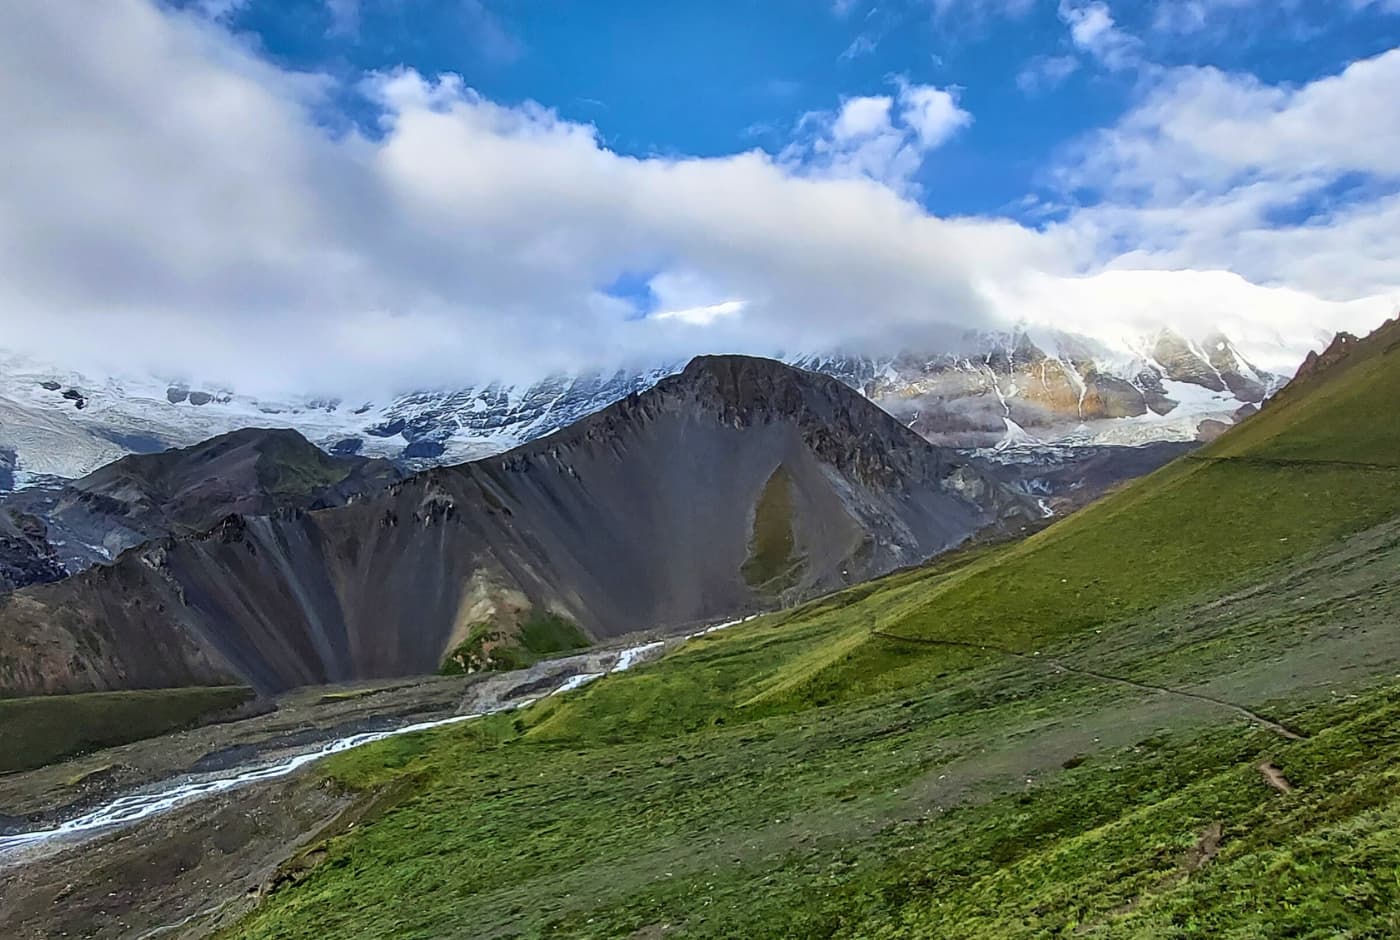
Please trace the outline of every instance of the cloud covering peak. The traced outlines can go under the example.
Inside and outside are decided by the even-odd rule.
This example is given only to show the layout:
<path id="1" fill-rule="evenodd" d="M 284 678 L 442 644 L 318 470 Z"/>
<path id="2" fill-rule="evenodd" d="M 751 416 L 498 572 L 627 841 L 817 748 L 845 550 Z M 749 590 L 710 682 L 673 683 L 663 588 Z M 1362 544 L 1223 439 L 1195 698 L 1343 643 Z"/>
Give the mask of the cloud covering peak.
<path id="1" fill-rule="evenodd" d="M 1374 121 L 1348 119 L 1329 95 L 1374 95 L 1400 61 L 1393 52 L 1302 89 L 1282 90 L 1221 72 L 1175 73 L 1157 83 L 1140 106 L 1056 171 L 1062 192 L 1094 188 L 1091 204 L 1044 199 L 1047 221 L 1038 227 L 1004 217 L 937 217 L 920 204 L 914 174 L 975 120 L 954 90 L 896 80 L 891 95 L 851 98 L 796 124 L 793 141 L 776 155 L 758 149 L 714 157 L 624 155 L 608 147 L 598 129 L 531 102 L 509 107 L 483 97 L 454 75 L 427 76 L 407 66 L 345 81 L 277 66 L 218 19 L 141 0 L 70 0 L 64 3 L 10 4 L 0 14 L 0 115 L 9 132 L 0 190 L 0 309 L 7 345 L 62 361 L 213 378 L 252 391 L 374 391 L 725 351 L 768 352 L 930 344 L 969 328 L 999 328 L 1021 319 L 1077 317 L 1099 329 L 1131 329 L 1154 320 L 1201 321 L 1200 272 L 1135 274 L 1133 268 L 1234 269 L 1228 312 L 1283 340 L 1383 316 L 1400 302 L 1400 196 L 1391 190 L 1294 225 L 1262 224 L 1272 202 L 1349 173 L 1394 180 L 1393 145 L 1308 147 L 1310 114 L 1341 136 L 1377 132 Z M 650 305 L 610 288 L 624 276 L 647 283 Z M 1382 239 L 1340 270 L 1336 261 L 1373 232 Z M 347 122 L 339 104 L 349 94 L 372 119 Z M 1249 279 L 1289 291 L 1289 303 Z"/>

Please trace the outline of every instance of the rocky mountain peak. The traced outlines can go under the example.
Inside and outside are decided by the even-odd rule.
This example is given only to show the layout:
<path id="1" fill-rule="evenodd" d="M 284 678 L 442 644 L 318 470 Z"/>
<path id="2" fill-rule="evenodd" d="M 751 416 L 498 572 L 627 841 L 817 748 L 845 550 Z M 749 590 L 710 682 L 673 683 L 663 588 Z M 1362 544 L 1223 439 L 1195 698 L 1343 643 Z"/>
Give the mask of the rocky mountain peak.
<path id="1" fill-rule="evenodd" d="M 738 355 L 698 356 L 678 375 L 658 383 L 656 390 L 660 396 L 686 396 L 706 406 L 717 408 L 728 419 L 741 423 L 777 416 L 805 421 L 818 412 L 824 417 L 847 416 L 853 407 L 862 412 L 872 412 L 871 406 L 860 393 L 830 376 L 796 367 L 773 359 Z M 888 417 L 872 414 L 872 419 L 883 423 Z"/>
<path id="2" fill-rule="evenodd" d="M 563 450 L 582 446 L 620 448 L 646 433 L 647 425 L 679 416 L 717 421 L 721 425 L 735 429 L 784 424 L 792 426 L 815 456 L 839 471 L 871 485 L 903 487 L 912 473 L 920 480 L 943 473 L 943 453 L 848 385 L 827 375 L 807 371 L 776 360 L 741 355 L 697 356 L 678 374 L 662 379 L 653 388 L 633 394 L 558 432 L 507 453 L 501 459 L 504 465 L 515 465 L 545 451 L 555 457 Z"/>
<path id="3" fill-rule="evenodd" d="M 554 375 L 515 385 L 490 382 L 408 392 L 377 401 L 295 397 L 282 400 L 257 399 L 235 393 L 171 395 L 168 381 L 137 377 L 86 377 L 41 364 L 6 361 L 0 373 L 0 490 L 22 488 L 51 477 L 76 479 L 128 453 L 151 453 L 200 441 L 236 428 L 276 426 L 295 429 L 332 455 L 382 457 L 412 471 L 497 455 L 541 438 L 674 376 L 709 396 L 714 406 L 743 421 L 760 390 L 785 409 L 831 395 L 774 370 L 774 361 L 741 356 L 701 356 L 682 369 L 678 364 Z M 1004 331 L 976 331 L 937 346 L 891 350 L 888 355 L 842 350 L 785 357 L 792 366 L 833 377 L 893 414 L 898 422 L 942 447 L 992 447 L 1003 438 L 1008 418 L 1044 442 L 1105 444 L 1195 440 L 1203 420 L 1229 421 L 1243 403 L 1258 404 L 1279 384 L 1275 378 L 1252 367 L 1229 339 L 1217 332 L 1191 337 L 1172 330 L 1113 342 L 1028 322 Z M 86 404 L 80 409 L 64 394 L 76 388 Z"/>
<path id="4" fill-rule="evenodd" d="M 1345 331 L 1338 332 L 1328 346 L 1321 353 L 1311 352 L 1300 366 L 1289 386 L 1295 388 L 1310 382 L 1316 377 L 1336 369 L 1343 368 L 1360 353 L 1379 350 L 1384 354 L 1400 348 L 1400 313 L 1394 318 L 1387 321 L 1363 339 Z"/>

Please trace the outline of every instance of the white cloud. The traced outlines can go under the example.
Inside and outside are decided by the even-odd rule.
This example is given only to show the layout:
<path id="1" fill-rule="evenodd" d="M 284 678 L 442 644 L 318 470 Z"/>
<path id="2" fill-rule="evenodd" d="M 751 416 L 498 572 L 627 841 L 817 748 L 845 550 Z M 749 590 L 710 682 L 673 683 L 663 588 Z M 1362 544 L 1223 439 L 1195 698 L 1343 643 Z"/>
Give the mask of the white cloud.
<path id="1" fill-rule="evenodd" d="M 1400 49 L 1351 64 L 1339 75 L 1323 77 L 1299 88 L 1266 85 L 1251 77 L 1227 74 L 1211 67 L 1173 71 L 1121 125 L 1113 148 L 1121 153 L 1133 147 L 1132 139 L 1160 133 L 1176 159 L 1188 159 L 1185 171 L 1191 183 L 1218 186 L 1241 166 L 1294 177 L 1304 174 L 1352 169 L 1400 175 L 1400 109 L 1385 106 L 1400 84 Z"/>
<path id="2" fill-rule="evenodd" d="M 889 96 L 852 97 L 844 102 L 832 126 L 832 136 L 838 141 L 844 142 L 892 132 L 893 128 L 890 122 L 890 112 L 893 102 Z"/>
<path id="3" fill-rule="evenodd" d="M 1104 246 L 1130 246 L 1123 263 L 1199 267 L 1229 267 L 1254 280 L 1298 286 L 1323 296 L 1343 298 L 1400 289 L 1400 113 L 1387 104 L 1400 82 L 1400 50 L 1396 49 L 1300 87 L 1268 86 L 1254 79 L 1204 67 L 1167 71 L 1141 103 L 1112 128 L 1096 135 L 1059 177 L 1064 190 L 1093 193 L 1094 203 L 1074 215 L 1068 226 L 1102 251 Z M 1354 187 L 1365 198 L 1338 201 L 1338 188 Z"/>
<path id="4" fill-rule="evenodd" d="M 930 152 L 948 141 L 957 131 L 971 124 L 973 116 L 959 107 L 954 91 L 910 83 L 899 77 L 896 96 L 870 96 L 847 98 L 836 112 L 813 112 L 805 115 L 799 125 L 799 138 L 784 150 L 780 161 L 797 173 L 838 178 L 865 178 L 878 181 L 903 194 L 914 191 L 913 180 Z"/>
<path id="5" fill-rule="evenodd" d="M 1104 200 L 1043 233 L 1004 219 L 938 219 L 906 196 L 931 151 L 969 121 L 950 90 L 898 83 L 893 95 L 851 101 L 803 121 L 799 142 L 777 159 L 758 150 L 715 158 L 630 157 L 607 150 L 593 126 L 567 121 L 541 105 L 501 106 L 470 90 L 457 77 L 428 78 L 407 70 L 370 77 L 363 90 L 380 116 L 376 133 L 329 132 L 316 121 L 331 81 L 275 67 L 210 19 L 141 0 L 70 0 L 0 6 L 0 121 L 7 130 L 4 173 L 0 175 L 0 326 L 5 344 L 79 366 L 156 367 L 170 375 L 233 381 L 246 390 L 346 391 L 533 375 L 550 369 L 721 351 L 757 352 L 934 343 L 965 328 L 1002 325 L 1071 291 L 1085 320 L 1113 324 L 1124 277 L 1146 277 L 1161 312 L 1197 318 L 1200 298 L 1167 274 L 1119 272 L 1101 281 L 1102 267 L 1165 267 L 1187 255 L 1209 266 L 1281 270 L 1283 261 L 1336 265 L 1330 296 L 1351 301 L 1396 278 L 1392 200 L 1296 231 L 1240 227 L 1240 198 L 1226 177 L 1201 206 L 1154 195 L 1152 140 L 1128 121 L 1082 157 L 1079 173 L 1100 165 L 1112 177 Z M 1266 128 L 1280 145 L 1277 161 L 1380 166 L 1387 153 L 1360 140 L 1312 148 L 1295 136 L 1296 110 L 1322 92 L 1240 87 L 1254 131 Z M 1234 110 L 1168 107 L 1187 93 L 1145 102 L 1139 121 L 1158 108 L 1160 126 L 1240 131 Z M 1186 142 L 1182 171 L 1210 178 L 1216 164 L 1273 158 L 1241 141 Z M 660 315 L 646 317 L 604 288 L 628 272 L 649 272 Z M 1290 285 L 1310 322 L 1325 322 L 1333 309 L 1306 272 Z M 1270 322 L 1274 294 L 1245 283 L 1232 301 L 1251 322 Z M 1332 132 L 1353 133 L 1365 118 L 1323 101 L 1306 112 Z M 1268 163 L 1281 182 L 1302 187 L 1311 175 Z M 1353 90 L 1377 96 L 1384 75 Z M 1123 194 L 1148 185 L 1145 206 Z M 1349 258 L 1365 236 L 1380 242 Z"/>
<path id="6" fill-rule="evenodd" d="M 1070 77 L 1079 67 L 1079 60 L 1070 54 L 1060 56 L 1040 56 L 1027 63 L 1017 75 L 1017 86 L 1025 95 L 1037 95 L 1057 87 Z"/>
<path id="7" fill-rule="evenodd" d="M 732 300 L 696 307 L 663 310 L 653 314 L 653 320 L 673 320 L 696 326 L 709 326 L 720 320 L 738 316 L 743 310 L 745 305 L 743 301 Z"/>
<path id="8" fill-rule="evenodd" d="M 1021 309 L 1028 318 L 1101 339 L 1122 348 L 1141 347 L 1142 338 L 1164 326 L 1200 336 L 1204 329 L 1219 328 L 1259 367 L 1289 375 L 1299 362 L 1300 351 L 1325 345 L 1338 330 L 1366 333 L 1392 312 L 1400 298 L 1364 298 L 1353 301 L 1322 301 L 1310 294 L 1287 287 L 1260 287 L 1233 273 L 1216 270 L 1111 270 L 1076 279 L 1033 275 L 1007 288 L 992 287 L 1000 305 Z"/>
<path id="9" fill-rule="evenodd" d="M 951 91 L 925 85 L 913 85 L 901 80 L 900 89 L 901 117 L 904 123 L 915 130 L 919 143 L 925 149 L 933 149 L 943 144 L 959 130 L 972 124 L 972 115 L 959 107 L 955 94 Z"/>
<path id="10" fill-rule="evenodd" d="M 1118 27 L 1108 5 L 1100 0 L 1059 0 L 1058 11 L 1060 19 L 1069 27 L 1072 42 L 1076 47 L 1098 59 L 1109 69 L 1118 70 L 1137 65 L 1141 42 Z"/>
<path id="11" fill-rule="evenodd" d="M 601 289 L 627 271 L 695 270 L 713 286 L 713 297 L 669 310 L 743 300 L 744 315 L 715 321 L 704 348 L 762 351 L 835 342 L 855 335 L 923 331 L 935 313 L 945 322 L 987 322 L 992 316 L 966 274 L 987 259 L 1053 252 L 1039 237 L 1007 222 L 938 220 L 859 171 L 861 159 L 882 174 L 878 142 L 891 136 L 846 108 L 851 140 L 822 137 L 829 149 L 808 164 L 788 165 L 757 151 L 712 159 L 623 157 L 604 148 L 595 130 L 539 106 L 503 107 L 482 98 L 451 76 L 435 81 L 406 70 L 372 78 L 364 88 L 382 114 L 379 135 L 329 134 L 314 120 L 328 80 L 275 68 L 209 20 L 136 0 L 74 0 L 63 4 L 10 5 L 0 15 L 0 118 L 11 131 L 0 188 L 0 307 L 5 342 L 65 358 L 111 359 L 270 386 L 461 381 L 488 371 L 549 369 L 631 356 L 682 355 L 700 351 L 685 323 L 629 319 Z M 923 152 L 918 129 L 898 123 L 896 147 L 917 163 Z"/>

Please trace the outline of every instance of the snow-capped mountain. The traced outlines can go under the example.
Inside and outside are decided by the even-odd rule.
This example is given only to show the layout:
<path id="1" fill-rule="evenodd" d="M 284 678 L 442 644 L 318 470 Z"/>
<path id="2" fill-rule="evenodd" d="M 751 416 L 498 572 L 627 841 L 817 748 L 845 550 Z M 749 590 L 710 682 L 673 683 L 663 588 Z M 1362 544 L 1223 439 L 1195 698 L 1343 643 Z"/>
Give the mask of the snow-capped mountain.
<path id="1" fill-rule="evenodd" d="M 1190 441 L 1210 436 L 1252 411 L 1281 384 L 1279 377 L 1253 366 L 1228 338 L 1218 332 L 1192 340 L 1165 329 L 1147 337 L 1113 344 L 1059 331 L 1022 329 L 1010 332 L 977 334 L 961 352 L 905 353 L 889 358 L 807 357 L 798 364 L 842 378 L 934 443 L 972 448 L 1074 444 L 1141 444 L 1157 441 Z"/>
<path id="2" fill-rule="evenodd" d="M 613 373 L 558 376 L 520 385 L 490 384 L 416 392 L 374 402 L 298 398 L 263 400 L 222 388 L 170 382 L 149 376 L 88 376 L 16 357 L 0 359 L 0 492 L 50 477 L 77 478 L 123 455 L 188 445 L 244 427 L 291 427 L 333 454 L 387 457 L 411 468 L 460 462 L 501 452 L 548 434 L 681 370 L 683 363 Z M 790 356 L 788 362 L 842 379 L 935 443 L 971 448 L 1054 443 L 1142 443 L 1167 440 L 1188 441 L 1218 431 L 1257 405 L 1280 384 L 1278 377 L 1254 368 L 1224 335 L 1187 339 L 1165 330 L 1139 341 L 1113 345 L 1057 331 L 1020 329 L 1011 332 L 970 335 L 960 351 L 906 352 L 889 356 Z"/>
<path id="3" fill-rule="evenodd" d="M 567 425 L 611 403 L 648 388 L 681 367 L 574 376 L 554 376 L 528 385 L 494 385 L 414 392 L 379 402 L 357 402 L 318 398 L 259 399 L 222 388 L 170 383 L 151 376 L 93 377 L 10 356 L 0 362 L 0 491 L 27 486 L 49 477 L 78 478 L 128 453 L 146 453 L 195 443 L 246 427 L 292 428 L 333 454 L 387 457 L 411 467 L 456 463 L 498 453 Z"/>

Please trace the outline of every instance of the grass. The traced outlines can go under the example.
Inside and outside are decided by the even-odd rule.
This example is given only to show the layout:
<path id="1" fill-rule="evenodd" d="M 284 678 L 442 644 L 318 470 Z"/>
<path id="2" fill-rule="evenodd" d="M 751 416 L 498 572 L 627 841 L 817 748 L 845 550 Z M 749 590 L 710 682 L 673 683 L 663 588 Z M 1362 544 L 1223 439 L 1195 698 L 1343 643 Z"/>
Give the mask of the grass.
<path id="1" fill-rule="evenodd" d="M 557 615 L 546 612 L 539 612 L 526 621 L 519 631 L 519 643 L 528 653 L 541 658 L 587 648 L 591 642 L 573 622 Z"/>
<path id="2" fill-rule="evenodd" d="M 286 499 L 301 499 L 342 482 L 350 472 L 350 464 L 333 458 L 316 447 L 307 447 L 305 442 L 273 437 L 265 442 L 257 464 L 258 481 L 275 497 Z"/>
<path id="3" fill-rule="evenodd" d="M 32 769 L 92 750 L 124 744 L 188 727 L 218 713 L 236 708 L 252 698 L 253 690 L 242 687 L 201 687 L 191 688 L 43 696 L 0 700 L 0 773 Z"/>
<path id="4" fill-rule="evenodd" d="M 1015 545 L 974 549 L 689 643 L 660 661 L 522 711 L 344 753 L 323 765 L 334 786 L 394 796 L 376 819 L 326 842 L 324 862 L 299 883 L 276 891 L 225 936 L 253 940 L 329 937 L 829 938 L 964 937 L 1376 937 L 1400 935 L 1400 592 L 1400 488 L 1389 466 L 1400 464 L 1400 440 L 1393 426 L 1368 434 L 1369 419 L 1400 398 L 1400 358 L 1374 349 L 1336 374 L 1280 401 L 1212 446 Z M 1188 689 L 1246 705 L 1306 734 L 1290 741 L 1220 704 L 1161 690 Z M 1292 787 L 1279 793 L 1259 768 L 1273 764 Z"/>
<path id="5" fill-rule="evenodd" d="M 786 468 L 780 465 L 769 478 L 755 507 L 753 526 L 748 557 L 740 569 L 749 586 L 777 595 L 791 584 L 796 574 L 796 567 L 793 557 L 795 539 L 792 526 L 793 512 L 792 479 Z"/>
<path id="6" fill-rule="evenodd" d="M 550 612 L 537 610 L 514 632 L 492 621 L 477 623 L 469 629 L 467 638 L 447 655 L 439 670 L 441 675 L 461 675 L 474 672 L 511 670 L 525 668 L 543 659 L 587 648 L 591 644 L 586 635 L 571 621 Z"/>
<path id="7" fill-rule="evenodd" d="M 1279 713 L 1315 736 L 1292 743 L 1249 725 L 1191 710 L 1138 713 L 1157 699 L 1003 660 L 954 667 L 944 679 L 834 707 L 773 712 L 739 705 L 753 676 L 778 671 L 802 650 L 790 635 L 818 629 L 805 622 L 758 623 L 740 633 L 701 640 L 667 661 L 522 713 L 342 755 L 328 769 L 340 786 L 373 790 L 410 782 L 399 803 L 363 830 L 332 841 L 327 862 L 298 887 L 280 891 L 233 933 L 238 937 L 393 936 L 625 937 L 644 928 L 671 923 L 693 937 L 1039 937 L 1090 928 L 1104 936 L 1217 936 L 1234 924 L 1244 937 L 1278 937 L 1310 916 L 1329 929 L 1385 932 L 1395 888 L 1390 859 L 1400 795 L 1400 693 L 1380 685 L 1363 696 Z M 1300 844 L 1325 857 L 1344 831 L 1362 838 L 1355 861 L 1298 866 L 1291 907 L 1238 894 L 1265 870 L 1286 869 Z M 1220 857 L 1183 879 L 1178 872 L 1204 830 L 1218 820 L 1225 831 Z M 1285 798 L 1267 787 L 1256 765 L 1275 761 L 1297 789 Z M 1157 631 L 1146 628 L 1136 640 L 1149 650 Z M 657 708 L 669 688 L 677 708 Z"/>

